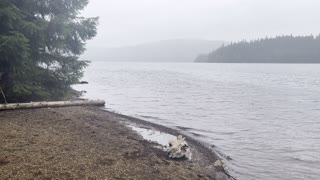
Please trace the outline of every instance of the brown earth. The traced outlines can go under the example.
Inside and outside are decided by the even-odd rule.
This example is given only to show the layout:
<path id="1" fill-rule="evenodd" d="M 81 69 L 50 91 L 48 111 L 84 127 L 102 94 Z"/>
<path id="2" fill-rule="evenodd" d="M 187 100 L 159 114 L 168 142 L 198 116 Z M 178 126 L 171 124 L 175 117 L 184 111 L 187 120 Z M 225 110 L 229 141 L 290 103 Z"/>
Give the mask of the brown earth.
<path id="1" fill-rule="evenodd" d="M 120 116 L 110 112 L 104 111 L 94 107 L 66 107 L 64 108 L 49 108 L 25 110 L 5 111 L 0 111 L 0 179 L 100 179 L 104 180 L 109 179 L 219 179 L 226 179 L 226 175 L 222 171 L 211 166 L 204 167 L 199 161 L 178 161 L 169 159 L 164 151 L 154 148 L 154 143 L 146 141 L 140 136 L 124 125 L 123 122 L 127 120 L 125 116 Z"/>

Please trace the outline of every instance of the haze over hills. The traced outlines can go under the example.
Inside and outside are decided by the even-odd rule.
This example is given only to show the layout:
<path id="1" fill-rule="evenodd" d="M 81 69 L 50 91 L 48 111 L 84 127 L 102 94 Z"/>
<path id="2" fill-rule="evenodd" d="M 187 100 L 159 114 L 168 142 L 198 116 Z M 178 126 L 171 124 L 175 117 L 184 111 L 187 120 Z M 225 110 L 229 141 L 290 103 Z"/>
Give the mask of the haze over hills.
<path id="1" fill-rule="evenodd" d="M 208 40 L 188 39 L 177 39 L 173 40 L 166 40 L 155 42 L 148 43 L 132 46 L 112 48 L 89 48 L 85 54 L 80 58 L 84 59 L 88 59 L 92 61 L 101 61 L 124 62 L 193 62 L 196 57 L 200 54 L 208 53 L 216 49 L 226 42 L 222 41 L 212 41 Z"/>

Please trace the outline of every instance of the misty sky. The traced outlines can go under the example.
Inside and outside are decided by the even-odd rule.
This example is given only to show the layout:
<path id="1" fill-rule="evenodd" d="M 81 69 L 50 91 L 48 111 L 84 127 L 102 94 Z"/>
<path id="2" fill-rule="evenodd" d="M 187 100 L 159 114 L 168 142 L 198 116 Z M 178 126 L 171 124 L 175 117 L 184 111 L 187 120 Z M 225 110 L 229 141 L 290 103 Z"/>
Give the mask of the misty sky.
<path id="1" fill-rule="evenodd" d="M 253 39 L 261 37 L 285 34 L 301 35 L 320 34 L 320 0 L 90 0 L 90 4 L 82 14 L 87 17 L 94 16 L 100 16 L 100 24 L 98 28 L 98 36 L 93 40 L 88 43 L 88 48 L 93 47 L 113 47 L 130 45 L 161 40 L 186 38 L 216 40 L 237 41 L 244 39 Z"/>

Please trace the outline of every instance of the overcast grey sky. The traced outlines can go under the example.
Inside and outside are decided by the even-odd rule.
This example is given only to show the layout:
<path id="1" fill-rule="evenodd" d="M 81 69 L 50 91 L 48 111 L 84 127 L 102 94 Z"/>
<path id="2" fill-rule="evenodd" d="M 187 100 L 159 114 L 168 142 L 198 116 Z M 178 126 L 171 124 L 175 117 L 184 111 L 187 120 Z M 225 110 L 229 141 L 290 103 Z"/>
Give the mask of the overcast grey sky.
<path id="1" fill-rule="evenodd" d="M 111 47 L 131 45 L 147 42 L 162 40 L 182 38 L 190 38 L 216 40 L 236 41 L 244 39 L 254 39 L 259 37 L 274 36 L 284 34 L 303 35 L 320 34 L 320 0 L 90 0 L 89 6 L 85 10 L 82 15 L 87 17 L 96 16 L 100 16 L 100 24 L 98 28 L 98 34 L 96 38 L 88 43 L 88 48 L 93 47 Z"/>

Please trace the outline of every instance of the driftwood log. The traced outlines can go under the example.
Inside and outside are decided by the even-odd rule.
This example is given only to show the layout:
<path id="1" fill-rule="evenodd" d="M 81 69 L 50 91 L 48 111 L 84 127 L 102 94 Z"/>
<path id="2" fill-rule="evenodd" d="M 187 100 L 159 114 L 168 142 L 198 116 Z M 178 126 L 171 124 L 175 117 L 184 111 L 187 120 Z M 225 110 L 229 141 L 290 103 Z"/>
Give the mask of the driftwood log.
<path id="1" fill-rule="evenodd" d="M 105 101 L 101 100 L 84 100 L 80 101 L 63 101 L 45 102 L 40 102 L 22 103 L 14 103 L 4 104 L 0 104 L 0 111 L 2 110 L 6 110 L 25 109 L 39 108 L 52 107 L 58 107 L 77 106 L 103 106 L 105 105 Z"/>

